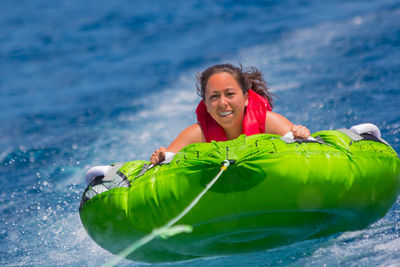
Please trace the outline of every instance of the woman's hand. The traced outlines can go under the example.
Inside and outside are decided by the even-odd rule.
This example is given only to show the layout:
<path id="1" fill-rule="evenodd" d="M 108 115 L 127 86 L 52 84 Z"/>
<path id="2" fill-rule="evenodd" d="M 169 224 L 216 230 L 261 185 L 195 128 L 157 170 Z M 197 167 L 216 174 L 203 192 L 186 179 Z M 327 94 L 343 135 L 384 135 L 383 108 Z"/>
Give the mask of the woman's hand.
<path id="1" fill-rule="evenodd" d="M 165 153 L 166 149 L 165 148 L 161 146 L 160 148 L 156 149 L 154 153 L 152 155 L 150 159 L 150 162 L 154 165 L 155 165 L 159 164 L 165 160 Z"/>
<path id="2" fill-rule="evenodd" d="M 291 129 L 291 131 L 293 134 L 294 138 L 301 138 L 305 139 L 309 137 L 310 136 L 310 132 L 308 128 L 304 126 L 300 125 L 293 125 Z"/>

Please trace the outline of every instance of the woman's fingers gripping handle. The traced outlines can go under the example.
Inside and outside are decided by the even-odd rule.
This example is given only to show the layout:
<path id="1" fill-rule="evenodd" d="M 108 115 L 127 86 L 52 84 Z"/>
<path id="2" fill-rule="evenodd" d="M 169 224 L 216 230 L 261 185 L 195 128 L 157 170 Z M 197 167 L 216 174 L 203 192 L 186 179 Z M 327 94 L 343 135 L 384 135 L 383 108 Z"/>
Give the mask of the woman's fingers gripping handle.
<path id="1" fill-rule="evenodd" d="M 295 138 L 302 138 L 307 139 L 310 135 L 310 130 L 306 127 L 302 125 L 293 125 L 292 129 L 291 130 Z"/>
<path id="2" fill-rule="evenodd" d="M 166 149 L 165 148 L 161 146 L 160 148 L 156 149 L 150 158 L 150 162 L 154 165 L 155 165 L 159 164 L 165 160 L 165 153 Z"/>

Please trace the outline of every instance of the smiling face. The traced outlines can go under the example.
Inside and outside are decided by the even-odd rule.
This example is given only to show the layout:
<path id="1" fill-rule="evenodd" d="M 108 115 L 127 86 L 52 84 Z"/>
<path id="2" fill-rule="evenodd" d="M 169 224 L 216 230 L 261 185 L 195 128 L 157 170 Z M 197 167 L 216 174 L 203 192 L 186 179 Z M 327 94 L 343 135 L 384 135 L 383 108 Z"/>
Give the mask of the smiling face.
<path id="1" fill-rule="evenodd" d="M 239 131 L 241 132 L 245 106 L 247 105 L 248 99 L 248 94 L 243 92 L 239 85 L 232 75 L 226 72 L 221 72 L 212 75 L 208 80 L 205 92 L 205 103 L 208 112 L 215 121 L 224 128 L 226 133 Z"/>

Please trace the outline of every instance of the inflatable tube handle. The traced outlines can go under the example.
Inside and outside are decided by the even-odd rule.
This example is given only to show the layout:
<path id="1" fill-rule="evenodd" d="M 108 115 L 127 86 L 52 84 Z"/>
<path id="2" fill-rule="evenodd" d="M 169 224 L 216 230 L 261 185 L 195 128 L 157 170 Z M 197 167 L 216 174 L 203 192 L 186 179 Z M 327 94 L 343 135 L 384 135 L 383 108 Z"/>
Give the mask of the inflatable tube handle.
<path id="1" fill-rule="evenodd" d="M 99 176 L 105 176 L 112 168 L 112 166 L 108 166 L 110 165 L 106 166 L 96 166 L 91 168 L 87 173 L 85 179 L 86 186 L 88 186 L 93 179 Z"/>
<path id="2" fill-rule="evenodd" d="M 171 162 L 176 154 L 177 153 L 169 152 L 165 152 L 165 160 L 160 164 L 167 164 Z"/>
<path id="3" fill-rule="evenodd" d="M 168 164 L 173 160 L 174 156 L 178 153 L 168 152 L 164 152 L 165 154 L 164 153 L 165 158 L 163 162 L 159 163 L 159 165 L 166 164 Z M 156 165 L 150 164 L 148 167 L 148 169 L 150 169 L 154 167 Z"/>
<path id="4" fill-rule="evenodd" d="M 281 139 L 288 143 L 291 143 L 296 141 L 296 139 L 295 139 L 293 134 L 290 130 L 289 132 L 282 136 Z M 317 141 L 314 137 L 310 136 L 305 140 L 313 141 L 317 142 Z"/>
<path id="5" fill-rule="evenodd" d="M 374 136 L 379 139 L 381 138 L 381 133 L 378 127 L 375 125 L 371 123 L 365 123 L 357 125 L 351 127 L 350 130 L 355 133 L 359 135 L 366 133 Z"/>

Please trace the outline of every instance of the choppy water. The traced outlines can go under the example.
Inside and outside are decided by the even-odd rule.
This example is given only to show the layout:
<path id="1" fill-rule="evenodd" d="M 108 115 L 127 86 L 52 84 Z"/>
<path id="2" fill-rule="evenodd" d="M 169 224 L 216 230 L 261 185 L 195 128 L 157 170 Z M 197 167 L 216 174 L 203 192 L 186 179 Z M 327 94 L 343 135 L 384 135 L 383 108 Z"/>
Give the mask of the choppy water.
<path id="1" fill-rule="evenodd" d="M 77 210 L 84 186 L 83 177 L 89 166 L 147 158 L 158 145 L 167 145 L 181 129 L 195 121 L 194 110 L 198 100 L 194 86 L 196 73 L 213 64 L 227 62 L 256 66 L 262 70 L 276 98 L 275 111 L 284 115 L 294 122 L 306 125 L 313 131 L 346 127 L 363 122 L 372 122 L 379 126 L 385 139 L 400 153 L 400 111 L 400 1 L 393 0 L 349 1 L 204 1 L 200 0 L 188 1 L 4 1 L 0 2 L 0 222 L 0 264 L 5 266 L 26 265 L 96 266 L 111 259 L 112 255 L 95 244 L 83 230 Z M 277 249 L 228 257 L 208 258 L 189 262 L 198 266 L 245 265 L 333 266 L 338 265 L 400 265 L 400 209 L 398 201 L 385 217 L 366 229 L 298 243 Z M 139 264 L 124 260 L 121 265 Z"/>

